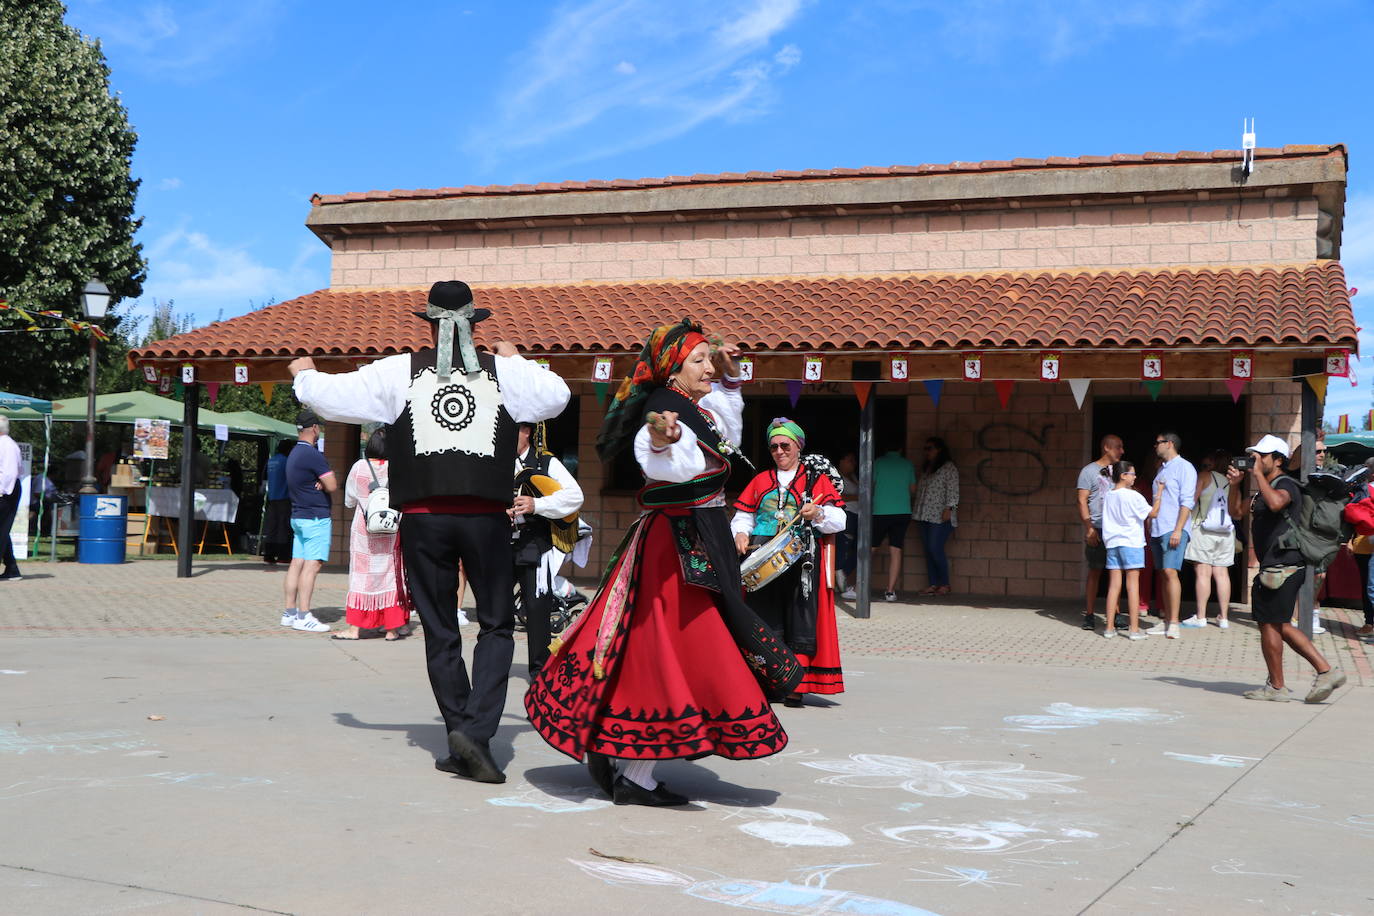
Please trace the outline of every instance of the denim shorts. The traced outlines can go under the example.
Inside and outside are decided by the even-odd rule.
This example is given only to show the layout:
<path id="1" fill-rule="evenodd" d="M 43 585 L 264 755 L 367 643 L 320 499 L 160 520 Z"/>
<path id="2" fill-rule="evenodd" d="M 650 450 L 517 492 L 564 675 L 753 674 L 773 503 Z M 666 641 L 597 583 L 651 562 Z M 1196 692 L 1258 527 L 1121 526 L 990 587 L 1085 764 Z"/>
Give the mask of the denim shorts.
<path id="1" fill-rule="evenodd" d="M 1179 544 L 1174 549 L 1168 546 L 1172 533 L 1157 537 L 1150 537 L 1150 544 L 1156 569 L 1167 570 L 1182 570 L 1186 553 L 1190 538 L 1190 532 L 1185 528 L 1181 533 Z"/>
<path id="2" fill-rule="evenodd" d="M 1144 547 L 1139 547 L 1117 546 L 1117 547 L 1106 548 L 1105 568 L 1109 570 L 1121 570 L 1142 569 L 1144 565 Z"/>
<path id="3" fill-rule="evenodd" d="M 332 522 L 331 518 L 313 519 L 299 519 L 293 518 L 290 523 L 293 534 L 292 558 L 327 562 L 329 557 Z"/>

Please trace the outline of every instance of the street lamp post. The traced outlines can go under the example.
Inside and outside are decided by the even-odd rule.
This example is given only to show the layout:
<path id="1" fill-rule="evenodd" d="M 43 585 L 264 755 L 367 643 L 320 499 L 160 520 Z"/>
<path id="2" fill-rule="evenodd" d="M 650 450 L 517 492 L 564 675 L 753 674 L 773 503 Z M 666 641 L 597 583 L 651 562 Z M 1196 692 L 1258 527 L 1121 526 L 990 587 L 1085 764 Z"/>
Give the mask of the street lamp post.
<path id="1" fill-rule="evenodd" d="M 89 334 L 89 374 L 88 381 L 86 435 L 84 469 L 80 493 L 91 494 L 98 492 L 94 473 L 95 407 L 97 380 L 97 341 L 94 334 Z M 86 283 L 81 295 L 84 316 L 90 320 L 99 320 L 105 316 L 111 296 L 109 289 L 103 282 L 93 279 Z"/>

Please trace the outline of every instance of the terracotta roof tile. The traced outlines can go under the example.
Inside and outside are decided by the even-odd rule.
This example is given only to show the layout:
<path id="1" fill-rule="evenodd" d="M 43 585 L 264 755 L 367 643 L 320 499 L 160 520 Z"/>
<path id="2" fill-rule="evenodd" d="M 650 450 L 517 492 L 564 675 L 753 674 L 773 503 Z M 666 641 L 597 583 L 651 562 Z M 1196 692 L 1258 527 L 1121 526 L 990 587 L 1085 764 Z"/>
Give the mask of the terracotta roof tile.
<path id="1" fill-rule="evenodd" d="M 1089 155 L 1074 157 L 1020 158 L 1005 160 L 877 167 L 736 172 L 650 178 L 576 181 L 552 183 L 479 186 L 452 188 L 357 192 L 313 195 L 312 205 L 321 205 L 394 199 L 445 199 L 458 197 L 615 190 L 682 185 L 793 180 L 826 180 L 921 175 L 962 172 L 1076 168 L 1104 166 L 1239 160 L 1243 156 L 1240 150 L 1216 150 L 1211 152 L 1183 151 L 1175 153 L 1149 152 L 1142 154 Z M 1339 145 L 1292 145 L 1279 148 L 1259 148 L 1254 151 L 1256 159 L 1345 155 L 1345 146 Z"/>
<path id="2" fill-rule="evenodd" d="M 1342 265 L 1332 260 L 1289 265 L 1111 271 L 822 277 L 547 286 L 479 287 L 477 303 L 493 310 L 495 317 L 477 327 L 479 343 L 508 337 L 529 351 L 555 353 L 625 351 L 637 348 L 651 325 L 688 314 L 753 351 L 886 348 L 993 348 L 1300 344 L 1354 345 L 1357 333 Z M 430 342 L 428 324 L 412 313 L 424 305 L 425 288 L 398 289 L 325 289 L 131 351 L 132 360 L 219 357 L 286 357 L 305 354 L 370 357 L 422 348 Z"/>

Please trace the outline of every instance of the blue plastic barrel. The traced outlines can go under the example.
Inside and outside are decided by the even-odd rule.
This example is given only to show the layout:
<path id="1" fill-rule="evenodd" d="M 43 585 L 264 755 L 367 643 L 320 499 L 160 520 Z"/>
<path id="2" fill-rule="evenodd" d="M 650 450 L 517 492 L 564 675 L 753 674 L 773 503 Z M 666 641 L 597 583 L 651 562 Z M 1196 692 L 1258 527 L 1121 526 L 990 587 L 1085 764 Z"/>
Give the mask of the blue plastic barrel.
<path id="1" fill-rule="evenodd" d="M 81 494 L 80 499 L 78 562 L 93 564 L 119 564 L 125 561 L 127 515 L 127 496 L 119 495 Z"/>

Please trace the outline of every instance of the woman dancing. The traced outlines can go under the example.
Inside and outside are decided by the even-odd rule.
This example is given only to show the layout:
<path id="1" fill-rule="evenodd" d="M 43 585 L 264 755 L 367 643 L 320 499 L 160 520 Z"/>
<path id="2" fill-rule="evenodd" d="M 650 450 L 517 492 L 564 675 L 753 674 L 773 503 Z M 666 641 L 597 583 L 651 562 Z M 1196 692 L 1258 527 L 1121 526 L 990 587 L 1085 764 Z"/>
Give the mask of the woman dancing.
<path id="1" fill-rule="evenodd" d="M 804 673 L 790 650 L 744 603 L 738 561 L 725 514 L 723 492 L 742 425 L 736 346 L 721 346 L 725 380 L 716 386 L 711 348 L 698 324 L 685 320 L 653 330 L 632 372 L 622 383 L 597 439 L 598 454 L 607 462 L 631 446 L 647 481 L 637 496 L 643 511 L 616 549 L 596 597 L 575 623 L 553 642 L 552 654 L 524 698 L 533 728 L 555 749 L 586 762 L 595 782 L 618 804 L 681 805 L 688 801 L 653 777 L 655 761 L 716 755 L 732 759 L 756 759 L 782 751 L 788 740 L 768 701 L 792 693 Z"/>

